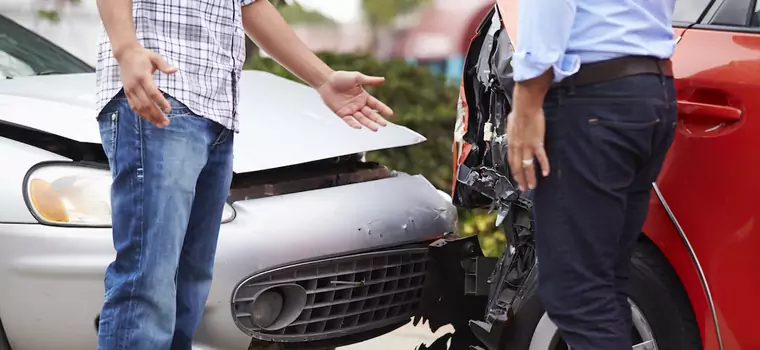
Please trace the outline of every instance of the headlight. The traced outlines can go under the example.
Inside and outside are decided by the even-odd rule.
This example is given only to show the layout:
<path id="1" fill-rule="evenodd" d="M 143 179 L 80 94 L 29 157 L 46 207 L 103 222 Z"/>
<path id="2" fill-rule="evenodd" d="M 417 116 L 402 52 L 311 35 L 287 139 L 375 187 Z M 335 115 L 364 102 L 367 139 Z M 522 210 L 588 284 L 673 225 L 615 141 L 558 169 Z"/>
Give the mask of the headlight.
<path id="1" fill-rule="evenodd" d="M 111 227 L 111 213 L 110 190 L 112 179 L 109 171 L 99 168 L 57 163 L 51 163 L 34 168 L 27 177 L 24 187 L 25 197 L 31 212 L 41 223 L 46 224 L 70 226 Z M 225 205 L 221 223 L 231 222 L 235 216 L 235 211 L 229 204 Z"/>

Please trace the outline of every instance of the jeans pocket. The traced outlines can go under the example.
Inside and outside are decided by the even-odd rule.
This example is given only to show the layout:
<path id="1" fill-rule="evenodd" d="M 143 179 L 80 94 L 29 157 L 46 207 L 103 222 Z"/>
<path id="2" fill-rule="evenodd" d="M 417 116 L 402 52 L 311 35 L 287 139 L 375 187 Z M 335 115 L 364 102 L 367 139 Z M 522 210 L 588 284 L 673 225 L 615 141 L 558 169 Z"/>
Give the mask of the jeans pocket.
<path id="1" fill-rule="evenodd" d="M 605 187 L 616 189 L 628 186 L 633 183 L 640 168 L 646 163 L 652 152 L 652 144 L 658 128 L 663 122 L 654 108 L 645 104 L 640 106 L 609 106 L 600 108 L 600 113 L 588 119 L 593 148 L 591 153 L 594 158 L 598 179 Z"/>
<path id="2" fill-rule="evenodd" d="M 194 117 L 196 116 L 186 105 L 167 93 L 164 93 L 164 96 L 167 100 L 171 108 L 170 112 L 166 114 L 167 118 L 171 119 L 175 118 L 188 117 Z"/>
<path id="3" fill-rule="evenodd" d="M 614 129 L 625 130 L 643 130 L 648 129 L 658 124 L 661 120 L 658 118 L 650 121 L 638 122 L 614 121 L 601 119 L 597 117 L 592 117 L 594 118 L 589 119 L 589 124 L 594 125 L 599 125 Z"/>
<path id="4" fill-rule="evenodd" d="M 98 116 L 99 131 L 100 131 L 102 147 L 108 159 L 112 171 L 115 169 L 116 153 L 119 126 L 119 113 L 118 109 L 113 111 L 106 112 Z"/>

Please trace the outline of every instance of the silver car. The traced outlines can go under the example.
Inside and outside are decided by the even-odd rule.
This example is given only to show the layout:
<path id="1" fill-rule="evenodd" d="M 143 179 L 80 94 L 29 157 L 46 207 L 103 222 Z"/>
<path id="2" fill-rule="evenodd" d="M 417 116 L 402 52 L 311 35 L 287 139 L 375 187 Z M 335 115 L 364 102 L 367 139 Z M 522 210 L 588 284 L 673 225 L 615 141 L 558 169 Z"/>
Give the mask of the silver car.
<path id="1" fill-rule="evenodd" d="M 431 242 L 456 230 L 457 216 L 449 196 L 433 187 L 424 177 L 396 172 L 365 160 L 364 152 L 423 143 L 423 136 L 403 127 L 392 124 L 376 133 L 348 128 L 323 105 L 318 95 L 308 87 L 260 71 L 246 71 L 242 76 L 241 133 L 236 139 L 233 183 L 223 219 L 211 293 L 196 338 L 196 349 L 245 349 L 274 343 L 295 344 L 309 348 L 332 348 L 384 334 L 409 321 L 418 308 L 428 267 L 427 245 Z M 0 300 L 0 350 L 93 349 L 97 346 L 95 324 L 104 295 L 103 281 L 105 268 L 114 257 L 110 228 L 109 174 L 95 119 L 93 68 L 42 38 L 0 16 L 0 79 L 0 133 Z"/>

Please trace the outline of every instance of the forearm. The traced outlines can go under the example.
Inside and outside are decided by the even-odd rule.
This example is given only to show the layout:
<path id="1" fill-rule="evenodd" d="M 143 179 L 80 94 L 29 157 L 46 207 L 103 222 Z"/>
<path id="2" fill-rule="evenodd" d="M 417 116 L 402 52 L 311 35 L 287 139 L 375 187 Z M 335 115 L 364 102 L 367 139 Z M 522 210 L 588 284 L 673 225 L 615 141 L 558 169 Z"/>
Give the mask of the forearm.
<path id="1" fill-rule="evenodd" d="M 317 88 L 324 84 L 333 70 L 322 61 L 301 41 L 275 8 L 266 0 L 259 0 L 243 8 L 243 25 L 250 38 L 280 64 L 312 87 Z"/>
<path id="2" fill-rule="evenodd" d="M 120 54 L 128 48 L 136 45 L 140 45 L 136 37 L 132 14 L 132 0 L 97 0 L 97 5 L 101 19 L 111 43 L 115 58 L 119 59 Z"/>
<path id="3" fill-rule="evenodd" d="M 535 115 L 542 108 L 544 98 L 552 83 L 553 77 L 552 70 L 548 70 L 541 75 L 532 79 L 520 82 L 516 82 L 513 92 L 513 108 L 519 115 Z"/>

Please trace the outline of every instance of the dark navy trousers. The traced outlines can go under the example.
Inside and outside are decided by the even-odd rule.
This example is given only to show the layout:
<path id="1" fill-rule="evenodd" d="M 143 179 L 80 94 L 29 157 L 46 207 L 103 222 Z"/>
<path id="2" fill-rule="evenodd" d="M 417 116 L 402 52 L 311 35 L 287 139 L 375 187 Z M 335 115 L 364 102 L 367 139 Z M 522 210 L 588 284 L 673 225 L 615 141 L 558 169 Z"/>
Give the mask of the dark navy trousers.
<path id="1" fill-rule="evenodd" d="M 545 101 L 546 133 L 545 145 L 551 165 L 551 175 L 539 180 L 535 193 L 536 240 L 539 271 L 539 294 L 550 318 L 558 325 L 562 337 L 573 350 L 631 350 L 631 312 L 628 300 L 628 282 L 631 256 L 646 217 L 651 187 L 657 177 L 674 136 L 677 114 L 676 98 L 672 78 L 648 74 L 627 77 L 592 85 L 560 87 L 550 90 Z"/>

